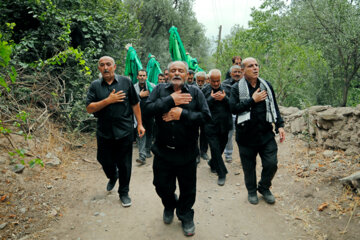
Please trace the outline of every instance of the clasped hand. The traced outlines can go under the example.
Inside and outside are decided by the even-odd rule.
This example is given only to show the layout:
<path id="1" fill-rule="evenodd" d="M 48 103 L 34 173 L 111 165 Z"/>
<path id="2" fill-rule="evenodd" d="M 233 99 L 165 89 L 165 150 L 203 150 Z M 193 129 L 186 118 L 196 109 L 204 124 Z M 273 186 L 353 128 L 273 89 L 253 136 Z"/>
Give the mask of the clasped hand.
<path id="1" fill-rule="evenodd" d="M 225 98 L 226 94 L 224 90 L 220 91 L 217 91 L 215 94 L 212 89 L 211 94 L 211 98 L 212 96 L 215 100 L 220 101 L 221 101 Z"/>

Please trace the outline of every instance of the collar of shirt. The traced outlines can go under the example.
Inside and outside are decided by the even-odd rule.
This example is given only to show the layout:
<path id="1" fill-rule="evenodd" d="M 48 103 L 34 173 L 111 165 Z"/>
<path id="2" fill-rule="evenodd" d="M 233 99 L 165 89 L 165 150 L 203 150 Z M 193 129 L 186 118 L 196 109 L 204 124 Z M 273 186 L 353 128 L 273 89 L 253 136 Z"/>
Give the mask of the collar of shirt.
<path id="1" fill-rule="evenodd" d="M 114 80 L 111 84 L 111 85 L 114 84 L 115 80 L 117 83 L 119 81 L 118 77 L 119 76 L 115 74 L 114 79 Z M 108 83 L 103 79 L 103 78 L 102 76 L 101 79 L 101 84 L 103 85 Z"/>
<path id="2" fill-rule="evenodd" d="M 185 83 L 182 88 L 182 90 L 181 88 L 182 92 L 189 92 L 189 88 L 188 84 Z M 165 88 L 168 89 L 169 88 L 173 88 L 173 87 L 172 83 L 166 83 L 166 84 Z"/>

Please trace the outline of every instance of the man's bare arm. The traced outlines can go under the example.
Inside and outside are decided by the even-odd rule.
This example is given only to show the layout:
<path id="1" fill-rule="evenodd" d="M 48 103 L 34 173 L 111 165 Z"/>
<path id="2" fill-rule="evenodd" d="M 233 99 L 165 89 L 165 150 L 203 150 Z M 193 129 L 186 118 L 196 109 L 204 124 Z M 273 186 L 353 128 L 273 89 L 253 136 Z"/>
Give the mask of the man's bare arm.
<path id="1" fill-rule="evenodd" d="M 123 102 L 126 96 L 124 92 L 121 90 L 115 93 L 115 88 L 109 95 L 108 97 L 102 100 L 97 102 L 93 102 L 89 104 L 86 108 L 86 109 L 88 113 L 93 113 L 99 111 L 110 104 L 118 102 Z"/>

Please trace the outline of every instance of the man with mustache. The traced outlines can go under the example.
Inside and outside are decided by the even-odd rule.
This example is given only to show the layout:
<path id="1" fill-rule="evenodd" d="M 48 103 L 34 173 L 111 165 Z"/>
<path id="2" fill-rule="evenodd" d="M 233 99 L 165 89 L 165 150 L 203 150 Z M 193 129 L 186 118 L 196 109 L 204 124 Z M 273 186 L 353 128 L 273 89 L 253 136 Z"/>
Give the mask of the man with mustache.
<path id="1" fill-rule="evenodd" d="M 139 149 L 139 156 L 136 160 L 140 165 L 144 165 L 146 162 L 146 158 L 151 158 L 152 156 L 150 152 L 150 148 L 152 143 L 152 137 L 153 131 L 154 121 L 153 117 L 148 117 L 144 115 L 144 111 L 142 109 L 142 117 L 143 125 L 146 130 L 145 136 L 141 137 L 137 134 L 138 151 Z M 155 84 L 146 81 L 147 79 L 147 73 L 145 69 L 141 69 L 138 71 L 137 78 L 138 82 L 133 85 L 140 99 L 140 108 L 143 109 L 146 101 L 150 93 L 150 89 L 153 89 L 155 86 Z"/>
<path id="2" fill-rule="evenodd" d="M 240 66 L 238 64 L 234 64 L 230 69 L 230 73 L 231 77 L 227 79 L 222 83 L 225 88 L 230 92 L 231 92 L 231 87 L 243 77 L 243 73 Z M 228 140 L 224 151 L 225 159 L 226 162 L 230 163 L 232 162 L 233 144 L 232 138 L 235 130 L 235 121 L 236 115 L 233 115 L 233 126 L 232 130 L 229 131 L 228 136 Z"/>
<path id="3" fill-rule="evenodd" d="M 243 60 L 241 67 L 244 73 L 244 77 L 232 86 L 231 90 L 230 103 L 231 112 L 236 115 L 236 141 L 239 147 L 240 157 L 244 174 L 245 183 L 248 193 L 248 201 L 252 204 L 258 204 L 258 200 L 257 191 L 262 194 L 265 201 L 270 204 L 275 203 L 275 198 L 270 190 L 271 182 L 277 170 L 277 144 L 274 137 L 273 124 L 275 124 L 275 131 L 279 134 L 281 143 L 285 140 L 284 122 L 280 114 L 276 100 L 274 90 L 269 82 L 259 78 L 259 66 L 256 59 L 250 57 Z M 258 184 L 256 174 L 256 157 L 258 153 L 260 155 L 262 166 L 261 178 Z"/>
<path id="4" fill-rule="evenodd" d="M 114 59 L 108 56 L 102 56 L 98 62 L 98 67 L 102 77 L 92 82 L 87 94 L 86 105 L 86 109 L 88 113 L 93 113 L 97 120 L 97 158 L 109 180 L 107 187 L 107 191 L 111 191 L 119 178 L 119 185 L 118 192 L 122 206 L 127 207 L 131 206 L 131 200 L 128 194 L 131 173 L 132 161 L 133 120 L 133 113 L 135 116 L 138 124 L 137 129 L 139 136 L 143 136 L 145 132 L 142 122 L 141 113 L 138 96 L 130 79 L 119 75 L 115 74 L 116 65 Z"/>
<path id="5" fill-rule="evenodd" d="M 198 154 L 197 142 L 199 133 L 199 126 L 210 120 L 211 117 L 209 109 L 203 94 L 196 86 L 185 84 L 188 76 L 188 66 L 186 62 L 176 61 L 168 64 L 169 74 L 169 82 L 165 84 L 158 84 L 151 93 L 145 105 L 145 110 L 147 114 L 155 116 L 155 120 L 157 127 L 155 142 L 151 148 L 154 154 L 153 169 L 154 178 L 153 183 L 157 193 L 161 199 L 164 206 L 163 217 L 164 224 L 170 224 L 173 220 L 175 208 L 177 217 L 181 220 L 184 233 L 187 237 L 195 234 L 195 227 L 193 219 L 194 215 L 194 211 L 192 207 L 195 202 L 196 192 L 196 171 L 197 169 L 196 158 Z M 175 194 L 176 184 L 176 180 L 178 181 L 180 193 L 179 200 Z"/>
<path id="6" fill-rule="evenodd" d="M 223 186 L 225 184 L 227 171 L 226 167 L 222 158 L 222 154 L 225 148 L 228 136 L 228 132 L 232 129 L 233 125 L 232 116 L 230 112 L 229 97 L 229 93 L 227 89 L 221 83 L 221 73 L 219 69 L 214 69 L 209 72 L 210 80 L 210 84 L 203 88 L 202 90 L 207 101 L 212 117 L 212 121 L 207 122 L 204 127 L 207 139 L 210 146 L 211 154 L 211 158 L 208 163 L 212 171 L 218 173 L 218 180 L 217 182 L 219 186 Z"/>

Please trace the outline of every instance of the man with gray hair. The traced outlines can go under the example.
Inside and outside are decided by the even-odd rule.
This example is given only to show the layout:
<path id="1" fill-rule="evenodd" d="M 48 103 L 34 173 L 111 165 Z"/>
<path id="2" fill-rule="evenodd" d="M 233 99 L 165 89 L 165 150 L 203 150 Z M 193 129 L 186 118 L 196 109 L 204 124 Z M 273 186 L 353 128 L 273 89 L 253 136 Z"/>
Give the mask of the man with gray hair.
<path id="1" fill-rule="evenodd" d="M 207 154 L 208 148 L 208 144 L 205 133 L 204 126 L 203 124 L 201 127 L 200 125 L 200 137 L 199 141 L 200 149 L 200 153 L 198 157 L 197 158 L 197 163 L 200 163 L 200 157 L 204 159 L 205 160 L 209 160 L 209 158 Z M 200 71 L 195 74 L 196 85 L 201 89 L 205 86 L 205 82 L 207 74 L 203 71 Z"/>
<path id="2" fill-rule="evenodd" d="M 239 65 L 235 64 L 230 68 L 230 75 L 231 77 L 227 79 L 222 83 L 225 88 L 231 93 L 231 87 L 243 77 L 243 74 Z M 231 131 L 230 129 L 228 136 L 228 140 L 224 151 L 225 159 L 226 162 L 230 163 L 232 162 L 233 144 L 232 138 L 235 130 L 235 119 L 236 115 L 233 115 L 233 127 Z"/>
<path id="3" fill-rule="evenodd" d="M 258 204 L 258 200 L 257 191 L 262 194 L 265 201 L 270 204 L 275 203 L 275 198 L 270 190 L 271 182 L 277 170 L 277 144 L 274 137 L 273 124 L 275 124 L 275 131 L 279 134 L 281 143 L 285 140 L 284 122 L 281 116 L 276 100 L 274 90 L 269 82 L 259 78 L 259 66 L 255 58 L 247 58 L 242 61 L 241 67 L 244 73 L 244 77 L 232 86 L 231 90 L 230 103 L 231 112 L 236 115 L 236 141 L 238 145 L 244 175 L 245 183 L 248 193 L 248 201 L 252 204 Z M 258 153 L 260 155 L 262 166 L 261 178 L 258 184 L 256 174 L 256 157 Z"/>
<path id="4" fill-rule="evenodd" d="M 222 156 L 227 140 L 229 131 L 232 129 L 233 125 L 232 120 L 232 116 L 230 111 L 229 98 L 229 91 L 224 86 L 221 82 L 221 74 L 220 70 L 216 69 L 212 69 L 209 73 L 210 79 L 210 84 L 205 87 L 202 90 L 206 99 L 213 119 L 205 124 L 205 128 L 206 136 L 210 146 L 211 154 L 211 158 L 208 162 L 212 172 L 216 172 L 218 175 L 218 180 L 217 182 L 219 186 L 223 186 L 225 184 L 226 176 L 228 172 L 224 163 Z"/>
<path id="5" fill-rule="evenodd" d="M 153 183 L 157 193 L 161 199 L 164 206 L 163 217 L 164 224 L 170 224 L 173 220 L 175 208 L 177 217 L 181 220 L 184 233 L 187 237 L 195 234 L 195 227 L 193 219 L 194 215 L 194 211 L 192 207 L 195 202 L 196 192 L 196 172 L 197 168 L 196 159 L 198 152 L 197 144 L 199 126 L 210 120 L 211 116 L 209 109 L 203 94 L 196 86 L 185 84 L 188 76 L 188 67 L 186 62 L 176 61 L 170 63 L 168 67 L 169 71 L 169 82 L 165 84 L 159 84 L 154 88 L 146 102 L 145 109 L 146 114 L 154 116 L 157 127 L 155 142 L 151 148 L 154 154 L 153 167 L 153 172 L 154 176 Z M 176 184 L 176 180 L 178 180 L 180 195 L 178 200 L 175 194 Z"/>
<path id="6" fill-rule="evenodd" d="M 132 160 L 133 124 L 133 113 L 138 123 L 137 128 L 138 135 L 141 137 L 146 133 L 142 123 L 141 113 L 138 96 L 130 79 L 126 77 L 120 76 L 115 74 L 116 65 L 113 58 L 106 56 L 99 58 L 98 65 L 98 69 L 101 73 L 102 77 L 92 82 L 87 94 L 86 105 L 86 109 L 88 113 L 93 113 L 97 120 L 97 130 L 96 134 L 98 147 L 97 152 L 97 159 L 101 165 L 109 181 L 106 189 L 111 192 L 119 178 L 119 186 L 118 191 L 121 203 L 125 207 L 131 206 L 131 200 L 128 194 L 131 174 Z"/>

